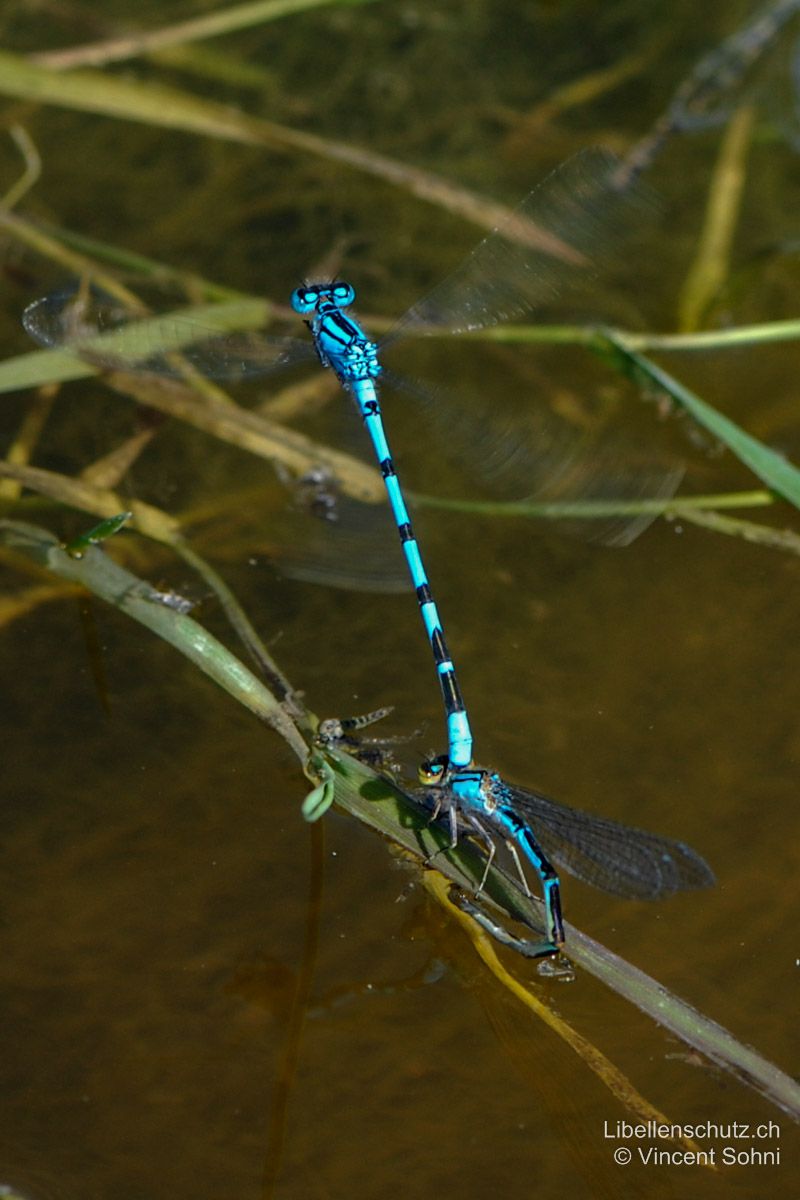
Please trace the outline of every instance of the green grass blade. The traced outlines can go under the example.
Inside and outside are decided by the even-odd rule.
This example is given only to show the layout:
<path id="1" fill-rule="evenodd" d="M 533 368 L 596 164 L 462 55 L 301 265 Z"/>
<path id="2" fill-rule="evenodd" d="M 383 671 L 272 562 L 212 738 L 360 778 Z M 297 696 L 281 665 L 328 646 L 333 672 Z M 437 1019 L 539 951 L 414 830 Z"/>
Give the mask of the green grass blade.
<path id="1" fill-rule="evenodd" d="M 643 355 L 631 350 L 619 334 L 608 332 L 607 339 L 616 356 L 626 364 L 628 373 L 659 387 L 711 434 L 730 449 L 733 454 L 770 488 L 796 507 L 800 509 L 800 470 L 787 459 L 748 434 L 739 426 L 681 384 L 676 379 Z"/>

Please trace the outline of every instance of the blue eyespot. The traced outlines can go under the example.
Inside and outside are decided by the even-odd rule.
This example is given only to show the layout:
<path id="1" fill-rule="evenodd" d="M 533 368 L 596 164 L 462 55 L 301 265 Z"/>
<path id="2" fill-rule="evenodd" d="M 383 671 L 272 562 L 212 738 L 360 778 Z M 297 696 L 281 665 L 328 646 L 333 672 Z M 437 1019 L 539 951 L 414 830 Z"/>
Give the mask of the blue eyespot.
<path id="1" fill-rule="evenodd" d="M 314 311 L 317 305 L 320 296 L 319 289 L 311 287 L 302 286 L 297 288 L 292 292 L 291 299 L 291 305 L 295 312 L 302 315 L 306 315 Z"/>
<path id="2" fill-rule="evenodd" d="M 344 308 L 352 304 L 355 298 L 355 291 L 352 285 L 343 281 L 332 284 L 331 293 L 332 298 L 339 307 Z"/>

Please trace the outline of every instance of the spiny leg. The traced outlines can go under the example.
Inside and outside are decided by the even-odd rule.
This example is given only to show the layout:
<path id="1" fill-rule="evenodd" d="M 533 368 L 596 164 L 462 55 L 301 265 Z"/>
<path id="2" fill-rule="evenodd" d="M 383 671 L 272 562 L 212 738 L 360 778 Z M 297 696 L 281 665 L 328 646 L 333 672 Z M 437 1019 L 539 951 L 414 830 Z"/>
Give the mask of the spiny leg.
<path id="1" fill-rule="evenodd" d="M 505 843 L 513 859 L 518 876 L 522 884 L 524 892 L 529 899 L 532 898 L 532 893 L 522 866 L 515 843 L 510 839 L 506 839 Z"/>

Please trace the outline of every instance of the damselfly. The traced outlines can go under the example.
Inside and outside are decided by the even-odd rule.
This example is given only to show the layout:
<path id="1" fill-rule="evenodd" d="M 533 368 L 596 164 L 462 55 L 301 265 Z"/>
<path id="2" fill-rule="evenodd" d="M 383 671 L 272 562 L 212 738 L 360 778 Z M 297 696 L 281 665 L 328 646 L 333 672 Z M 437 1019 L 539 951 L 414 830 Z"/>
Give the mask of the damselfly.
<path id="1" fill-rule="evenodd" d="M 460 820 L 483 838 L 488 848 L 487 873 L 496 849 L 492 834 L 500 834 L 515 854 L 518 845 L 541 879 L 546 916 L 545 937 L 540 953 L 555 954 L 564 941 L 558 876 L 533 833 L 542 825 L 564 865 L 588 880 L 625 895 L 644 895 L 654 898 L 679 889 L 708 885 L 714 879 L 704 861 L 686 846 L 572 810 L 507 783 L 496 773 L 474 766 L 472 733 L 456 673 L 389 447 L 380 409 L 377 383 L 382 371 L 377 347 L 347 311 L 355 297 L 350 283 L 306 284 L 292 294 L 293 309 L 306 317 L 321 364 L 331 368 L 358 404 L 382 474 L 433 655 L 443 697 L 447 723 L 448 753 L 421 769 L 434 808 L 448 813 L 453 843 L 457 837 Z M 466 263 L 405 318 L 405 322 L 429 322 L 446 311 L 450 327 L 475 328 L 528 309 L 542 281 L 528 275 L 534 268 L 528 256 L 511 250 L 495 234 L 478 246 Z M 610 163 L 604 160 L 604 192 L 571 190 L 568 207 L 574 217 L 577 204 L 583 216 L 597 214 L 600 197 L 607 209 L 623 199 L 613 186 Z M 570 164 L 543 186 L 561 189 L 572 177 L 574 166 Z M 505 284 L 501 294 L 497 289 L 499 273 Z M 582 258 L 588 247 L 572 247 Z M 586 219 L 576 224 L 585 233 Z"/>
<path id="2" fill-rule="evenodd" d="M 445 815 L 449 822 L 452 849 L 463 831 L 477 837 L 487 849 L 487 861 L 477 894 L 481 894 L 496 853 L 496 836 L 504 840 L 510 851 L 526 893 L 531 895 L 517 852 L 518 846 L 541 878 L 545 908 L 545 940 L 538 948 L 538 954 L 549 954 L 564 941 L 558 878 L 550 859 L 575 877 L 613 895 L 631 899 L 657 900 L 682 890 L 698 889 L 714 885 L 714 875 L 703 859 L 686 844 L 566 806 L 539 793 L 527 790 L 503 780 L 496 772 L 479 769 L 453 770 L 445 757 L 422 763 L 419 780 L 426 786 L 422 797 L 434 816 Z"/>
<path id="3" fill-rule="evenodd" d="M 563 941 L 558 877 L 539 846 L 528 819 L 533 795 L 474 765 L 471 727 L 438 611 L 391 454 L 381 414 L 378 382 L 384 372 L 378 346 L 347 311 L 356 297 L 352 285 L 343 281 L 304 284 L 292 293 L 292 307 L 307 320 L 318 360 L 332 371 L 355 400 L 369 435 L 382 476 L 433 655 L 445 707 L 448 748 L 426 780 L 438 808 L 449 813 L 454 837 L 460 818 L 474 832 L 495 833 L 520 847 L 541 878 L 547 912 L 546 940 L 541 953 L 555 953 Z M 516 208 L 510 223 L 483 240 L 458 269 L 404 315 L 380 346 L 403 335 L 468 332 L 525 316 L 583 280 L 612 242 L 624 235 L 636 197 L 616 185 L 620 164 L 604 151 L 588 151 L 558 168 Z M 308 346 L 291 339 L 217 337 L 184 321 L 151 322 L 111 330 L 104 338 L 85 334 L 77 339 L 78 349 L 91 361 L 114 367 L 170 370 L 164 353 L 180 351 L 179 374 L 187 363 L 218 378 L 244 377 L 308 357 Z M 47 344 L 64 342 L 64 300 L 47 296 L 26 309 L 24 325 L 34 338 Z M 675 864 L 682 861 L 680 850 L 695 864 L 696 872 L 673 870 L 674 889 L 712 881 L 706 865 L 680 844 L 652 839 Z M 584 815 L 584 830 L 597 831 L 622 828 Z M 609 843 L 607 837 L 598 841 L 598 857 Z M 664 894 L 650 878 L 650 895 Z M 673 489 L 678 477 L 672 475 L 665 488 Z"/>

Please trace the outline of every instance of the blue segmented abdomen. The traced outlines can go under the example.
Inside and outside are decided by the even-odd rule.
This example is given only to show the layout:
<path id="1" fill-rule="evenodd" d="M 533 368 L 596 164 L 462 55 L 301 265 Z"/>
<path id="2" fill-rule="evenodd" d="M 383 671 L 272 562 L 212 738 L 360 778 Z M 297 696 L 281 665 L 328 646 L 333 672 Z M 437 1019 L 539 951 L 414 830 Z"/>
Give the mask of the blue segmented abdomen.
<path id="1" fill-rule="evenodd" d="M 452 660 L 448 652 L 441 623 L 394 465 L 381 418 L 379 399 L 375 382 L 382 370 L 375 344 L 368 339 L 358 323 L 344 311 L 354 301 L 355 293 L 350 284 L 340 281 L 329 284 L 307 284 L 296 289 L 291 298 L 295 311 L 307 317 L 321 364 L 332 369 L 342 383 L 354 396 L 371 439 L 384 482 L 434 658 L 446 712 L 449 762 L 455 767 L 462 768 L 470 764 L 472 756 L 472 735 Z"/>
<path id="2" fill-rule="evenodd" d="M 455 673 L 455 668 L 448 651 L 441 622 L 393 462 L 381 417 L 377 390 L 372 379 L 361 379 L 350 384 L 373 445 L 398 529 L 402 547 L 416 592 L 421 614 L 430 643 L 445 705 L 448 736 L 448 750 L 451 763 L 456 767 L 468 766 L 472 757 L 472 735 Z"/>
<path id="3" fill-rule="evenodd" d="M 486 813 L 491 823 L 500 828 L 506 837 L 512 840 L 519 846 L 535 870 L 541 882 L 548 924 L 547 935 L 557 945 L 563 944 L 564 939 L 563 922 L 561 913 L 560 894 L 560 883 L 558 874 L 540 847 L 532 830 L 520 816 L 505 803 L 501 803 L 490 813 Z"/>

